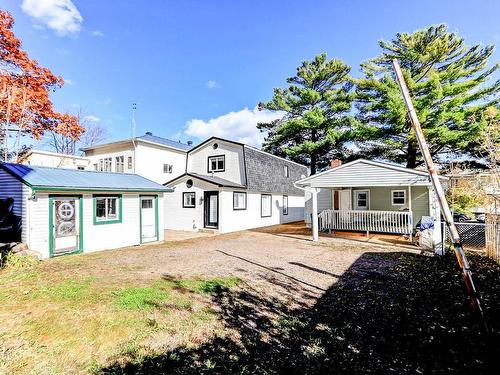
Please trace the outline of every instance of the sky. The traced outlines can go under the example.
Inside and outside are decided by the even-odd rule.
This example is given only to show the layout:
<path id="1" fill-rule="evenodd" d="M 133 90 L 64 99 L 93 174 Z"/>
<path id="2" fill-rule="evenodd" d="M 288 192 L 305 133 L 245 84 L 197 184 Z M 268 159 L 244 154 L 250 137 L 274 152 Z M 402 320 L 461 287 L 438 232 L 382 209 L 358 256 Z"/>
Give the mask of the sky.
<path id="1" fill-rule="evenodd" d="M 107 142 L 131 137 L 131 103 L 137 103 L 136 120 L 136 136 L 149 131 L 156 135 L 182 141 L 192 140 L 195 144 L 205 138 L 215 135 L 259 146 L 263 139 L 255 124 L 277 118 L 275 113 L 259 112 L 256 107 L 259 102 L 271 99 L 274 87 L 283 87 L 287 77 L 292 76 L 302 61 L 312 59 L 316 54 L 326 52 L 329 58 L 340 58 L 352 66 L 352 76 L 359 76 L 359 63 L 379 54 L 378 40 L 391 38 L 398 32 L 410 32 L 432 24 L 445 23 L 466 38 L 467 43 L 500 44 L 500 0 L 445 0 L 391 1 L 333 0 L 329 1 L 225 0 L 0 0 L 0 8 L 12 13 L 16 21 L 14 31 L 31 57 L 65 79 L 66 84 L 51 96 L 57 110 L 76 113 L 80 108 L 89 121 L 107 129 Z M 47 148 L 42 140 L 34 148 Z M 493 60 L 498 62 L 500 54 L 496 51 Z"/>

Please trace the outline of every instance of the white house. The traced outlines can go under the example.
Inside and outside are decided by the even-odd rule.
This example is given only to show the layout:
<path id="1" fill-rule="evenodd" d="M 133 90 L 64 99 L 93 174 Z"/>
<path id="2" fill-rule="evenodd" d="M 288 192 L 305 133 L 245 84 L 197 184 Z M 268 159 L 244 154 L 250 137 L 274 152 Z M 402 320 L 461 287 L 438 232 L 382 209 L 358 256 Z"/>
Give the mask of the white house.
<path id="1" fill-rule="evenodd" d="M 418 222 L 425 216 L 431 217 L 434 221 L 434 242 L 437 253 L 442 251 L 440 208 L 427 172 L 406 168 L 392 164 L 359 159 L 343 165 L 339 164 L 326 171 L 297 181 L 296 185 L 308 190 L 305 214 L 305 221 L 311 224 L 313 231 L 313 239 L 318 240 L 318 231 L 327 230 L 338 230 L 376 232 L 400 234 L 411 236 Z M 440 179 L 446 180 L 445 176 Z"/>
<path id="2" fill-rule="evenodd" d="M 86 171 L 5 163 L 0 165 L 0 199 L 14 200 L 12 214 L 21 218 L 21 241 L 27 244 L 30 249 L 38 252 L 45 258 L 69 253 L 86 252 L 123 247 L 154 241 L 162 241 L 164 237 L 163 224 L 164 213 L 163 194 L 170 189 L 134 174 Z"/>
<path id="3" fill-rule="evenodd" d="M 238 142 L 212 137 L 188 151 L 185 172 L 164 184 L 174 189 L 174 193 L 169 193 L 165 198 L 165 228 L 183 230 L 209 230 L 223 233 L 295 221 L 304 220 L 304 191 L 294 186 L 294 182 L 308 175 L 306 167 Z"/>
<path id="4" fill-rule="evenodd" d="M 63 168 L 83 170 L 89 169 L 90 159 L 80 156 L 64 154 L 40 150 L 31 150 L 20 158 L 19 163 L 27 165 L 52 167 L 57 168 Z"/>
<path id="5" fill-rule="evenodd" d="M 156 136 L 148 131 L 145 135 L 129 139 L 104 144 L 96 145 L 82 149 L 86 156 L 90 161 L 91 169 L 98 171 L 104 171 L 122 173 L 134 173 L 158 183 L 163 183 L 176 177 L 184 173 L 186 165 L 186 154 L 188 150 L 192 148 L 191 144 L 185 144 Z"/>

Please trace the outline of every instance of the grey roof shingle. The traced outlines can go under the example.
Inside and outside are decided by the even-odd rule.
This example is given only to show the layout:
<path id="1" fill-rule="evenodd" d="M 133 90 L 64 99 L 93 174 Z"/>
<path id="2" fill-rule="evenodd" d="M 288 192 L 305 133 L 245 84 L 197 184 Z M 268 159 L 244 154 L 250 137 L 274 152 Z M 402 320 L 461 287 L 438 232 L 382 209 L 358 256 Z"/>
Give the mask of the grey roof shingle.
<path id="1" fill-rule="evenodd" d="M 147 134 L 140 136 L 136 137 L 136 139 L 152 142 L 164 145 L 170 147 L 180 149 L 186 151 L 191 150 L 192 146 L 179 142 L 173 141 L 169 139 L 164 138 L 149 134 Z"/>
<path id="2" fill-rule="evenodd" d="M 293 183 L 307 176 L 307 167 L 269 154 L 248 146 L 244 146 L 247 180 L 247 187 L 249 190 L 269 193 L 297 195 L 303 195 L 304 191 L 295 187 Z M 284 166 L 288 166 L 289 173 L 289 177 L 285 177 Z"/>
<path id="3" fill-rule="evenodd" d="M 135 174 L 88 171 L 70 169 L 43 167 L 9 163 L 1 163 L 0 168 L 2 168 L 15 177 L 34 188 L 54 188 L 71 189 L 87 191 L 149 191 L 160 192 L 171 191 L 171 189 Z"/>

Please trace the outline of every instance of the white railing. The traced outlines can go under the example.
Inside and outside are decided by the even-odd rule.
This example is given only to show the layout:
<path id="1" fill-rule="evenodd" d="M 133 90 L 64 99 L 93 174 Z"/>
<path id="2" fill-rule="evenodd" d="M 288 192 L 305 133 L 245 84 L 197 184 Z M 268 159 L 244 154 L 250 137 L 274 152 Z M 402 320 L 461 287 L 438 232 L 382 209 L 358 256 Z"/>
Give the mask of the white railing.
<path id="1" fill-rule="evenodd" d="M 411 211 L 383 211 L 335 210 L 328 209 L 323 211 L 319 214 L 319 231 L 332 230 L 361 231 L 370 232 L 392 233 L 399 234 L 411 234 L 413 230 L 413 217 Z"/>

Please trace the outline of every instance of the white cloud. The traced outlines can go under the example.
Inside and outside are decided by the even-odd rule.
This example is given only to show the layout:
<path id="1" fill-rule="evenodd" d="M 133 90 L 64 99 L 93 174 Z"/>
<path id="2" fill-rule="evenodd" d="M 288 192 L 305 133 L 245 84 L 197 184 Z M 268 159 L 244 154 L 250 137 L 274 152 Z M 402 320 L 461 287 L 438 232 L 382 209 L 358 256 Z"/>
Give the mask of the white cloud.
<path id="1" fill-rule="evenodd" d="M 57 34 L 62 35 L 77 33 L 80 31 L 83 19 L 79 11 L 71 0 L 23 0 L 21 7 L 24 12 L 35 19 L 39 23 L 56 31 Z"/>
<path id="2" fill-rule="evenodd" d="M 98 116 L 90 115 L 88 115 L 84 117 L 84 120 L 91 122 L 100 122 L 100 118 L 96 117 Z"/>
<path id="3" fill-rule="evenodd" d="M 98 30 L 95 30 L 90 32 L 90 35 L 96 37 L 104 37 L 104 33 Z"/>
<path id="4" fill-rule="evenodd" d="M 64 78 L 64 83 L 68 85 L 72 85 L 74 84 L 73 80 L 66 78 Z"/>
<path id="5" fill-rule="evenodd" d="M 217 81 L 213 80 L 210 80 L 206 82 L 205 85 L 208 89 L 211 89 L 222 88 L 222 87 Z"/>
<path id="6" fill-rule="evenodd" d="M 264 134 L 256 127 L 258 123 L 263 123 L 272 121 L 281 117 L 281 114 L 268 111 L 259 111 L 257 107 L 252 110 L 245 108 L 236 112 L 231 112 L 206 121 L 198 119 L 189 120 L 186 124 L 185 133 L 189 136 L 195 137 L 200 139 L 204 139 L 212 136 L 216 136 L 240 142 L 258 147 L 260 147 L 264 139 Z"/>

